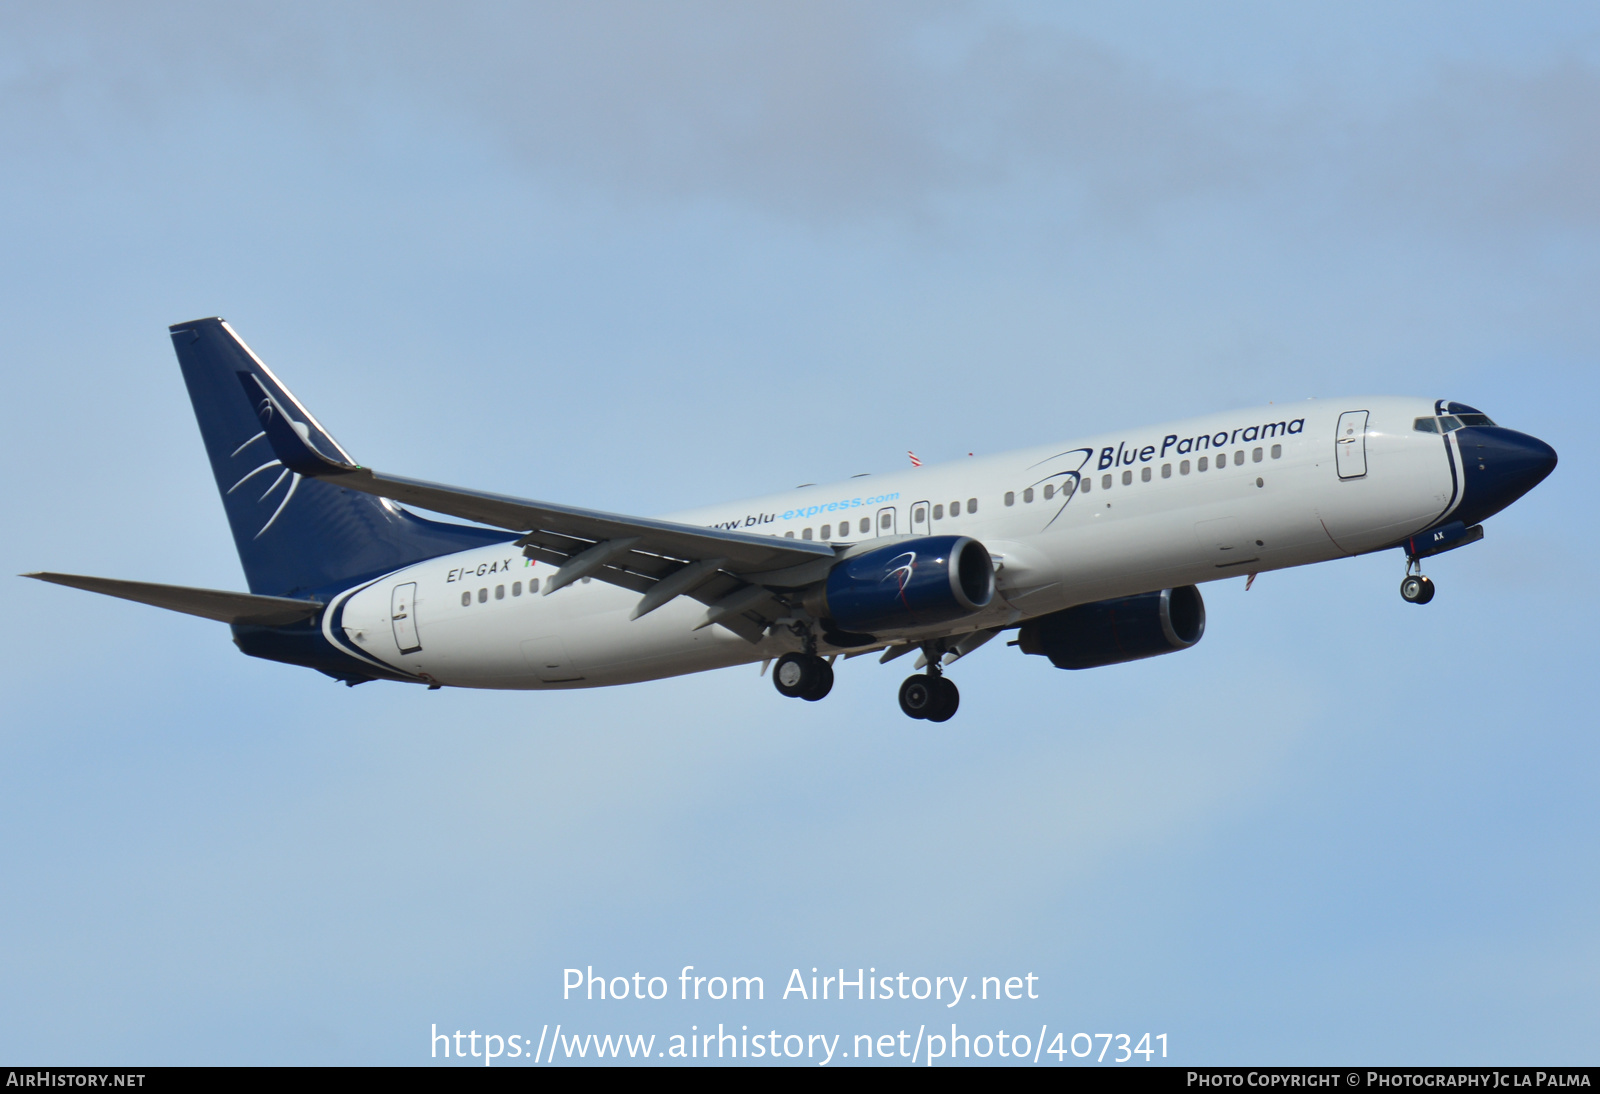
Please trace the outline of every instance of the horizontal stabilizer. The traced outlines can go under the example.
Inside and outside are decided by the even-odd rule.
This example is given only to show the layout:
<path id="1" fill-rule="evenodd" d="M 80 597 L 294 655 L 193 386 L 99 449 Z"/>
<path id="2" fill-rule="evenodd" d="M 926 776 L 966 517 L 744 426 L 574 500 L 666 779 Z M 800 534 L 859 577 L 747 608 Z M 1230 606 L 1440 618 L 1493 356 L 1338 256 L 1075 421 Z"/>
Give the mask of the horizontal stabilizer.
<path id="1" fill-rule="evenodd" d="M 267 626 L 282 626 L 315 616 L 324 607 L 320 602 L 243 593 L 56 573 L 41 572 L 21 575 L 35 579 L 103 594 L 231 624 L 251 624 Z"/>

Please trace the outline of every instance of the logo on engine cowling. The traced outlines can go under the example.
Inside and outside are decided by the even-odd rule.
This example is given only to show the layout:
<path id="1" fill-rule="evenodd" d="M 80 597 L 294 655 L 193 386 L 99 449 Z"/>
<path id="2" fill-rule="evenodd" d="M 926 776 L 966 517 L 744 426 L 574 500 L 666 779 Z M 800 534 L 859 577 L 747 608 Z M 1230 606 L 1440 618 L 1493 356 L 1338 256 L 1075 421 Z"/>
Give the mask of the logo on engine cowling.
<path id="1" fill-rule="evenodd" d="M 916 561 L 916 551 L 908 551 L 897 556 L 890 560 L 883 580 L 895 579 L 898 583 L 898 590 L 901 600 L 909 606 L 905 599 L 905 588 L 914 573 Z"/>

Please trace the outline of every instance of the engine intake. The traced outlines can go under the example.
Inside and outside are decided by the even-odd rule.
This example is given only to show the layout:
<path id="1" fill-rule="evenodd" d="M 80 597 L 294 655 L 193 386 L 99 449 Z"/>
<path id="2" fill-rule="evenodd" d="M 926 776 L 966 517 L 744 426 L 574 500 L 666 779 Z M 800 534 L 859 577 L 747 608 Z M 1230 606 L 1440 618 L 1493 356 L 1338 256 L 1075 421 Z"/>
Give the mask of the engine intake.
<path id="1" fill-rule="evenodd" d="M 843 560 L 830 571 L 822 591 L 819 613 L 843 631 L 869 634 L 877 631 L 911 628 L 956 620 L 989 606 L 995 591 L 993 564 L 985 546 L 967 536 L 933 536 L 893 543 Z"/>
<path id="2" fill-rule="evenodd" d="M 1046 655 L 1058 669 L 1084 669 L 1137 660 L 1191 647 L 1202 638 L 1206 621 L 1203 600 L 1196 586 L 1187 586 L 1075 606 L 1028 622 L 1019 629 L 1019 645 L 1024 653 Z"/>

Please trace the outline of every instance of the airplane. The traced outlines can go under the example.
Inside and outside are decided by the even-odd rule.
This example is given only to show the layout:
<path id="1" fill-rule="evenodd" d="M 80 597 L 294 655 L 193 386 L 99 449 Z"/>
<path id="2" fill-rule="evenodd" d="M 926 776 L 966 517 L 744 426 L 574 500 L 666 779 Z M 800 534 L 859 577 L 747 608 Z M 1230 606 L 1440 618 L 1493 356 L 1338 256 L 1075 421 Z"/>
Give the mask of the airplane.
<path id="1" fill-rule="evenodd" d="M 1016 632 L 1009 645 L 1073 671 L 1190 649 L 1206 630 L 1201 583 L 1397 548 L 1405 560 L 1401 597 L 1421 606 L 1435 597 L 1422 560 L 1482 540 L 1484 522 L 1540 483 L 1558 463 L 1554 448 L 1457 401 L 1367 396 L 1240 410 L 879 476 L 860 476 L 652 519 L 458 488 L 379 472 L 357 463 L 220 317 L 169 327 L 249 587 L 249 594 L 46 572 L 22 575 L 228 623 L 244 654 L 318 670 L 350 686 L 381 679 L 442 687 L 544 690 L 617 685 L 759 662 L 783 696 L 816 702 L 832 689 L 835 662 L 877 652 L 880 662 L 919 654 L 897 697 L 910 718 L 946 722 L 960 705 L 949 667 L 1001 634 Z M 402 505 L 468 521 L 470 525 L 423 518 Z"/>

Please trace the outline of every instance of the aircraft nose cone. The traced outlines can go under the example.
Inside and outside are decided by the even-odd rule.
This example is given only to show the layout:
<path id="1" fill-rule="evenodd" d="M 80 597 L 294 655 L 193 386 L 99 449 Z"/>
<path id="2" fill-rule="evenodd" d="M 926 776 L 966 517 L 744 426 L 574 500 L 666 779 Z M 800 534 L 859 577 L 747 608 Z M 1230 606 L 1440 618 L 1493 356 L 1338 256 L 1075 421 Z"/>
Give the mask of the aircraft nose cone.
<path id="1" fill-rule="evenodd" d="M 1470 526 L 1505 508 L 1539 484 L 1553 471 L 1558 461 L 1557 452 L 1549 445 L 1536 437 L 1499 427 L 1467 427 L 1455 433 L 1464 468 L 1465 492 L 1457 516 Z"/>

